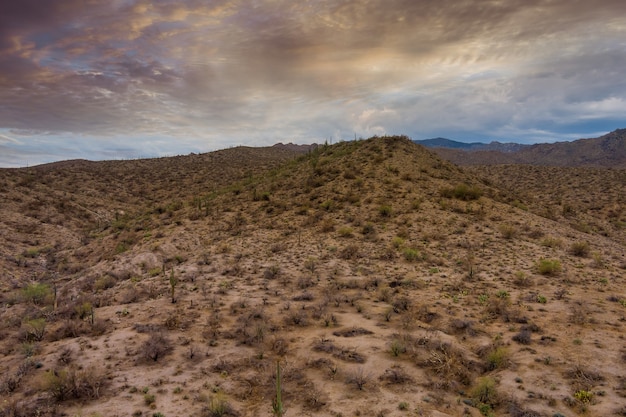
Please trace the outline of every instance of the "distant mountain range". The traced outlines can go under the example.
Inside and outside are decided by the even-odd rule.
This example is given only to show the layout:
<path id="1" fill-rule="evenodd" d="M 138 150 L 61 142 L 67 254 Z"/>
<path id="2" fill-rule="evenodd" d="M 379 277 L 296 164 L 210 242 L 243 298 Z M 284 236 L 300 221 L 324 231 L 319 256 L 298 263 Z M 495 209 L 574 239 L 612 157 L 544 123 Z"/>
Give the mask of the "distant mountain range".
<path id="1" fill-rule="evenodd" d="M 440 137 L 438 138 L 419 140 L 415 140 L 414 142 L 429 148 L 439 148 L 456 149 L 468 151 L 476 151 L 480 150 L 487 151 L 496 151 L 508 153 L 509 152 L 515 152 L 532 145 L 527 145 L 515 143 L 502 143 L 497 141 L 493 141 L 489 143 L 476 142 L 468 143 L 460 142 Z"/>
<path id="2" fill-rule="evenodd" d="M 549 166 L 587 166 L 621 168 L 626 168 L 626 129 L 619 129 L 597 138 L 581 139 L 570 142 L 562 142 L 528 145 L 513 143 L 503 143 L 495 141 L 490 143 L 465 143 L 443 138 L 437 138 L 413 141 L 416 143 L 432 149 L 443 158 L 459 165 L 523 164 Z"/>

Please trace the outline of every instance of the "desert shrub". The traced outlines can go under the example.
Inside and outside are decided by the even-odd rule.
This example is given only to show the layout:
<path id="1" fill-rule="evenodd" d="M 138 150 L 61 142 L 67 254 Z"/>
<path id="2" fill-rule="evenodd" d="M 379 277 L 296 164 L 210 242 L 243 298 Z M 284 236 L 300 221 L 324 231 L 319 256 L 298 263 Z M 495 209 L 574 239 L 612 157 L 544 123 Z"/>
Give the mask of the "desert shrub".
<path id="1" fill-rule="evenodd" d="M 274 279 L 280 274 L 280 267 L 277 265 L 271 265 L 264 270 L 263 275 L 264 278 L 269 280 Z"/>
<path id="2" fill-rule="evenodd" d="M 532 286 L 533 282 L 531 278 L 526 275 L 523 271 L 517 271 L 513 280 L 513 283 L 516 287 L 525 288 Z"/>
<path id="3" fill-rule="evenodd" d="M 372 334 L 374 333 L 370 331 L 361 327 L 353 327 L 349 328 L 335 331 L 333 333 L 334 336 L 343 337 L 353 337 L 363 335 L 367 335 Z"/>
<path id="4" fill-rule="evenodd" d="M 320 227 L 320 231 L 326 233 L 327 233 L 331 232 L 335 230 L 335 223 L 333 219 L 327 218 L 321 222 Z"/>
<path id="5" fill-rule="evenodd" d="M 586 257 L 588 256 L 590 251 L 590 247 L 589 243 L 584 241 L 579 241 L 581 242 L 575 242 L 570 245 L 569 249 L 569 253 L 573 255 L 573 256 L 582 257 Z"/>
<path id="6" fill-rule="evenodd" d="M 514 401 L 509 404 L 508 409 L 510 417 L 542 417 L 542 414 L 539 413 L 532 410 L 524 409 L 521 405 Z M 555 413 L 552 417 L 556 417 L 560 415 L 559 413 Z"/>
<path id="7" fill-rule="evenodd" d="M 518 235 L 518 230 L 514 225 L 506 224 L 501 224 L 498 228 L 498 229 L 501 234 L 503 238 L 508 240 L 513 238 Z"/>
<path id="8" fill-rule="evenodd" d="M 470 320 L 459 319 L 455 319 L 450 322 L 450 332 L 453 334 L 466 334 L 471 336 L 475 336 L 477 332 L 474 328 L 474 322 Z"/>
<path id="9" fill-rule="evenodd" d="M 328 353 L 339 359 L 343 360 L 347 362 L 360 363 L 365 363 L 365 357 L 357 352 L 353 349 L 344 348 L 337 346 L 329 340 L 323 339 L 314 344 L 313 349 L 314 351 Z"/>
<path id="10" fill-rule="evenodd" d="M 412 304 L 412 302 L 410 298 L 403 296 L 397 296 L 399 297 L 394 298 L 392 304 L 393 309 L 395 313 L 400 313 L 409 310 Z"/>
<path id="11" fill-rule="evenodd" d="M 363 390 L 367 384 L 371 382 L 371 375 L 365 372 L 361 366 L 356 371 L 349 372 L 346 378 L 346 383 L 350 385 L 354 385 L 358 390 Z"/>
<path id="12" fill-rule="evenodd" d="M 590 312 L 588 307 L 586 303 L 580 301 L 576 301 L 571 305 L 570 310 L 569 320 L 573 323 L 579 325 L 583 325 L 587 323 L 590 319 Z"/>
<path id="13" fill-rule="evenodd" d="M 525 345 L 527 345 L 531 344 L 531 338 L 532 334 L 530 330 L 526 329 L 523 329 L 511 338 L 518 343 Z"/>
<path id="14" fill-rule="evenodd" d="M 22 362 L 14 373 L 4 372 L 4 375 L 0 379 L 0 394 L 8 394 L 14 392 L 19 388 L 22 381 L 24 377 L 28 375 L 36 366 L 36 364 L 31 358 L 27 358 L 24 362 Z"/>
<path id="15" fill-rule="evenodd" d="M 230 416 L 235 417 L 239 415 L 239 414 L 230 404 L 224 397 L 222 394 L 218 393 L 210 398 L 208 405 L 204 406 L 201 412 L 201 417 L 217 417 Z"/>
<path id="16" fill-rule="evenodd" d="M 591 391 L 595 385 L 605 380 L 604 376 L 598 372 L 580 365 L 576 365 L 565 372 L 564 376 L 572 381 L 573 386 L 576 391 Z"/>
<path id="17" fill-rule="evenodd" d="M 383 217 L 387 217 L 391 216 L 392 212 L 392 207 L 389 205 L 383 204 L 385 205 L 381 205 L 378 210 L 379 214 Z"/>
<path id="18" fill-rule="evenodd" d="M 406 344 L 402 340 L 398 339 L 394 339 L 390 344 L 390 352 L 392 356 L 397 357 L 406 352 L 407 350 Z"/>
<path id="19" fill-rule="evenodd" d="M 93 307 L 91 302 L 85 301 L 86 302 L 78 303 L 74 308 L 75 312 L 79 319 L 83 320 L 91 316 L 93 312 Z"/>
<path id="20" fill-rule="evenodd" d="M 488 353 L 485 358 L 486 362 L 486 366 L 487 370 L 491 370 L 500 369 L 506 368 L 510 362 L 508 349 L 504 347 L 500 346 L 495 348 Z"/>
<path id="21" fill-rule="evenodd" d="M 28 285 L 22 289 L 22 296 L 25 301 L 30 302 L 36 305 L 41 305 L 48 301 L 52 294 L 49 285 L 42 283 L 35 282 Z"/>
<path id="22" fill-rule="evenodd" d="M 575 392 L 574 397 L 575 398 L 580 402 L 584 404 L 587 404 L 591 402 L 594 396 L 594 393 L 590 391 L 584 390 L 579 390 Z"/>
<path id="23" fill-rule="evenodd" d="M 425 359 L 417 361 L 418 365 L 428 368 L 442 379 L 437 383 L 441 387 L 450 387 L 451 385 L 460 383 L 464 385 L 470 385 L 472 374 L 472 370 L 476 368 L 475 364 L 464 356 L 463 352 L 446 343 L 436 340 L 425 341 L 423 340 L 416 340 L 413 347 L 420 347 L 425 349 L 428 355 Z"/>
<path id="24" fill-rule="evenodd" d="M 350 238 L 354 236 L 354 232 L 352 228 L 347 226 L 339 228 L 338 233 L 340 237 L 345 238 Z"/>
<path id="25" fill-rule="evenodd" d="M 401 367 L 398 364 L 392 367 L 385 370 L 383 374 L 379 376 L 379 380 L 380 380 L 388 384 L 402 384 L 409 383 L 413 382 L 413 378 Z"/>
<path id="26" fill-rule="evenodd" d="M 41 341 L 44 337 L 47 324 L 45 318 L 37 318 L 24 321 L 22 328 L 22 339 L 25 341 Z"/>
<path id="27" fill-rule="evenodd" d="M 415 249 L 409 248 L 405 248 L 402 252 L 402 253 L 404 257 L 407 261 L 411 262 L 419 260 L 420 256 L 420 253 Z"/>
<path id="28" fill-rule="evenodd" d="M 102 291 L 114 287 L 117 281 L 114 277 L 109 275 L 106 275 L 96 280 L 93 285 L 93 291 L 98 292 L 98 291 Z"/>
<path id="29" fill-rule="evenodd" d="M 540 274 L 545 275 L 557 275 L 561 272 L 562 268 L 560 261 L 551 259 L 543 259 L 543 258 L 538 261 L 537 265 L 537 269 Z"/>
<path id="30" fill-rule="evenodd" d="M 373 224 L 371 223 L 367 223 L 362 227 L 361 232 L 364 236 L 370 236 L 374 234 L 375 234 L 375 228 Z"/>
<path id="31" fill-rule="evenodd" d="M 73 338 L 78 337 L 89 332 L 89 325 L 85 321 L 74 319 L 68 319 L 63 321 L 59 327 L 49 335 L 49 338 L 53 340 L 58 340 L 66 338 Z"/>
<path id="32" fill-rule="evenodd" d="M 562 240 L 558 238 L 554 237 L 547 237 L 542 240 L 542 245 L 547 247 L 554 248 L 560 248 L 562 245 Z"/>
<path id="33" fill-rule="evenodd" d="M 146 359 L 149 359 L 155 362 L 157 362 L 159 358 L 161 358 L 171 352 L 172 348 L 172 344 L 169 338 L 168 338 L 159 332 L 152 332 L 147 340 L 143 344 L 141 350 Z"/>
<path id="34" fill-rule="evenodd" d="M 143 397 L 145 406 L 146 405 L 149 406 L 155 403 L 156 401 L 156 396 L 153 394 L 148 393 L 146 392 Z"/>
<path id="35" fill-rule="evenodd" d="M 453 198 L 466 201 L 475 200 L 479 199 L 483 193 L 479 187 L 475 186 L 471 186 L 463 183 L 464 184 L 459 184 L 453 187 L 444 188 L 440 190 L 440 196 L 447 198 Z"/>
<path id="36" fill-rule="evenodd" d="M 94 368 L 79 370 L 72 366 L 65 368 L 46 371 L 44 375 L 43 389 L 58 401 L 62 401 L 70 399 L 80 399 L 84 398 L 91 399 L 96 399 L 100 397 L 102 388 L 106 385 L 107 379 L 105 374 L 100 369 Z"/>
<path id="37" fill-rule="evenodd" d="M 358 246 L 354 244 L 352 244 L 345 246 L 339 253 L 339 257 L 346 260 L 355 259 L 359 257 L 360 257 L 360 250 Z"/>
<path id="38" fill-rule="evenodd" d="M 470 394 L 472 398 L 475 402 L 477 408 L 481 409 L 481 405 L 486 405 L 492 407 L 498 404 L 498 394 L 496 388 L 496 381 L 491 377 L 483 377 L 479 378 L 475 386 L 471 389 Z"/>

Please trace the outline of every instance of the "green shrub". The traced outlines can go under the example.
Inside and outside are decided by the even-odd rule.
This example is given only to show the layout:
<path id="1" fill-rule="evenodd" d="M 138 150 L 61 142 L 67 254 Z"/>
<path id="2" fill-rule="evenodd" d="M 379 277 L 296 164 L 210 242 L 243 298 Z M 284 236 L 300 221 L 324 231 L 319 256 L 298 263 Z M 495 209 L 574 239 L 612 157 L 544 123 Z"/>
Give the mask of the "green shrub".
<path id="1" fill-rule="evenodd" d="M 487 369 L 491 370 L 500 369 L 507 367 L 509 363 L 509 354 L 508 350 L 504 347 L 498 347 L 493 350 L 487 354 L 486 360 L 487 364 Z"/>
<path id="2" fill-rule="evenodd" d="M 486 405 L 493 406 L 498 403 L 498 396 L 496 388 L 496 381 L 491 377 L 483 377 L 479 378 L 477 383 L 472 389 L 470 393 L 477 405 Z"/>
<path id="3" fill-rule="evenodd" d="M 415 249 L 409 248 L 405 248 L 402 252 L 404 257 L 407 261 L 412 262 L 418 260 L 420 257 L 420 253 Z"/>
<path id="4" fill-rule="evenodd" d="M 24 327 L 27 336 L 27 340 L 32 341 L 41 341 L 44 336 L 46 328 L 46 320 L 43 318 L 39 318 L 28 320 L 24 322 Z"/>
<path id="5" fill-rule="evenodd" d="M 22 296 L 25 301 L 29 301 L 36 305 L 41 305 L 49 299 L 51 295 L 51 291 L 49 285 L 43 283 L 39 283 L 35 282 L 28 285 L 22 289 Z"/>
<path id="6" fill-rule="evenodd" d="M 387 217 L 391 216 L 392 212 L 392 207 L 389 205 L 381 205 L 378 210 L 380 215 L 383 217 Z"/>
<path id="7" fill-rule="evenodd" d="M 578 390 L 574 395 L 575 398 L 579 401 L 584 404 L 587 404 L 591 402 L 594 396 L 593 392 L 585 390 Z"/>
<path id="8" fill-rule="evenodd" d="M 561 272 L 562 268 L 560 261 L 551 259 L 540 259 L 537 264 L 537 269 L 540 274 L 545 275 L 557 275 Z"/>
<path id="9" fill-rule="evenodd" d="M 338 232 L 339 236 L 345 238 L 349 238 L 353 237 L 353 229 L 349 227 L 345 226 L 347 227 L 343 227 L 339 228 Z"/>

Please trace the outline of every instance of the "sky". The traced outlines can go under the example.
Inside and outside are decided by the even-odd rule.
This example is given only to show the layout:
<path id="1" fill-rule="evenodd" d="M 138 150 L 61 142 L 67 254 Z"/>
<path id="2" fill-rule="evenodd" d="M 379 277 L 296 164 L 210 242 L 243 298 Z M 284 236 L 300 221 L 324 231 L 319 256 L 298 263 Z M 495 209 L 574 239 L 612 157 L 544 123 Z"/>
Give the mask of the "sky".
<path id="1" fill-rule="evenodd" d="M 302 144 L 400 133 L 415 139 L 442 137 L 462 141 L 537 143 L 597 137 L 626 125 L 626 0 L 232 0 L 23 0 L 0 2 L 0 167 L 18 167 L 69 159 L 128 159 L 204 152 L 236 146 L 265 146 L 280 142 Z"/>

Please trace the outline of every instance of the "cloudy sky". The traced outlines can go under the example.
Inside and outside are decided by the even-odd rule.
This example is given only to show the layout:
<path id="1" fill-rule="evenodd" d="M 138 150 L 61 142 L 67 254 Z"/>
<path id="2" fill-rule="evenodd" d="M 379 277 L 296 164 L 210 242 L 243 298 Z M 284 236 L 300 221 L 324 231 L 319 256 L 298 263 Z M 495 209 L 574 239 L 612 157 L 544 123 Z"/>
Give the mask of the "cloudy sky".
<path id="1" fill-rule="evenodd" d="M 620 0 L 147 0 L 23 0 L 0 2 L 0 167 L 23 166 L 64 159 L 113 159 L 161 156 L 209 151 L 239 145 L 261 146 L 281 142 L 308 143 L 385 134 L 405 134 L 417 140 L 440 136 L 463 141 L 513 141 L 527 143 L 595 137 L 626 125 L 626 1 Z"/>

